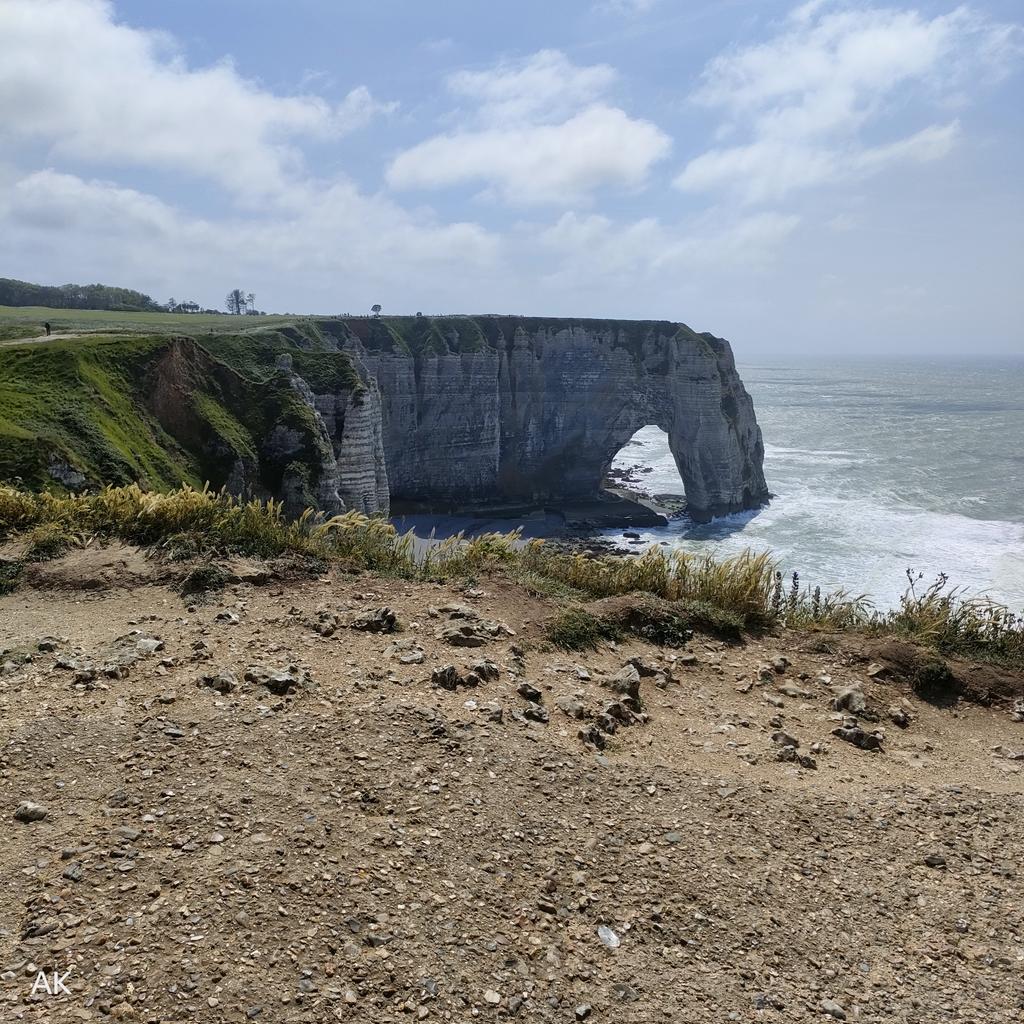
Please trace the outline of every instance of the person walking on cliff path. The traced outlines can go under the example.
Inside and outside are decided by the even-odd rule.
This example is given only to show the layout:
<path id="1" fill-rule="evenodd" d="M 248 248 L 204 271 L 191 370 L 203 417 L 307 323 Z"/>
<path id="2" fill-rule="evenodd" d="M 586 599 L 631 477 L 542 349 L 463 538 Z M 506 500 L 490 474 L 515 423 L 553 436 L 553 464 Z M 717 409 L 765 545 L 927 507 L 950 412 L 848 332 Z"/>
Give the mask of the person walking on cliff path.
<path id="1" fill-rule="evenodd" d="M 44 327 L 47 338 L 51 335 L 51 324 L 48 322 L 44 322 Z"/>

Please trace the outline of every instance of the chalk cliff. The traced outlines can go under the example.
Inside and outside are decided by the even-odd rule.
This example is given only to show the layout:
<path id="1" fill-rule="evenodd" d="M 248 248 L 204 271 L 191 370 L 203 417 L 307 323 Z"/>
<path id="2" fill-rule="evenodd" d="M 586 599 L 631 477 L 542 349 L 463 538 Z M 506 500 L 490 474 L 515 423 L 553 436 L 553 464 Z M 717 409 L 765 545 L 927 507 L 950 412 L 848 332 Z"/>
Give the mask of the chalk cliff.
<path id="1" fill-rule="evenodd" d="M 690 514 L 699 520 L 759 506 L 769 498 L 762 468 L 763 445 L 750 397 L 744 389 L 727 342 L 676 323 L 482 317 L 322 320 L 319 327 L 366 369 L 379 388 L 383 413 L 383 444 L 392 499 L 447 507 L 584 498 L 596 494 L 615 455 L 638 428 L 654 423 L 666 432 L 684 485 Z"/>

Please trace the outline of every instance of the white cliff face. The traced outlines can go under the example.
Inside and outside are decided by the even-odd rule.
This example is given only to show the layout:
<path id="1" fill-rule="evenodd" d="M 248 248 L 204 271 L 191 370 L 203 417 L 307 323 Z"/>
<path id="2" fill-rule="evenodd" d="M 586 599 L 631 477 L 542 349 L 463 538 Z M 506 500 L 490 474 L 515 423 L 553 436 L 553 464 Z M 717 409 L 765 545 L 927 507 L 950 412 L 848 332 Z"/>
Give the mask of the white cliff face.
<path id="1" fill-rule="evenodd" d="M 317 455 L 313 465 L 301 464 L 282 481 L 282 494 L 288 514 L 299 512 L 312 500 L 316 507 L 329 514 L 353 510 L 368 514 L 388 514 L 390 501 L 382 432 L 383 418 L 379 393 L 374 382 L 365 380 L 362 387 L 317 395 L 306 381 L 296 373 L 290 355 L 281 355 L 277 361 L 278 369 L 287 374 L 292 388 L 311 413 L 314 427 L 313 445 Z M 309 448 L 309 438 L 296 435 L 292 447 L 295 453 Z M 284 441 L 279 437 L 275 442 L 280 459 Z"/>
<path id="2" fill-rule="evenodd" d="M 384 448 L 392 496 L 408 500 L 452 504 L 497 501 L 496 481 L 500 470 L 501 438 L 500 405 L 500 357 L 495 351 L 420 357 L 367 353 L 364 360 L 376 379 L 382 400 Z"/>
<path id="3" fill-rule="evenodd" d="M 334 411 L 335 421 L 340 416 L 343 426 L 335 444 L 339 479 L 338 492 L 346 507 L 367 514 L 389 514 L 390 494 L 383 444 L 383 419 L 380 396 L 376 387 L 359 392 L 334 398 Z"/>
<path id="4" fill-rule="evenodd" d="M 685 487 L 690 515 L 704 519 L 762 505 L 769 496 L 762 469 L 763 445 L 750 398 L 739 379 L 728 343 L 675 323 L 474 318 L 471 322 L 488 342 L 480 350 L 465 352 L 413 351 L 369 337 L 361 321 L 326 322 L 344 336 L 342 344 L 379 388 L 382 419 L 381 437 L 392 499 L 448 507 L 575 498 L 596 494 L 614 456 L 638 428 L 653 423 L 665 430 Z M 397 334 L 411 319 L 390 321 Z"/>

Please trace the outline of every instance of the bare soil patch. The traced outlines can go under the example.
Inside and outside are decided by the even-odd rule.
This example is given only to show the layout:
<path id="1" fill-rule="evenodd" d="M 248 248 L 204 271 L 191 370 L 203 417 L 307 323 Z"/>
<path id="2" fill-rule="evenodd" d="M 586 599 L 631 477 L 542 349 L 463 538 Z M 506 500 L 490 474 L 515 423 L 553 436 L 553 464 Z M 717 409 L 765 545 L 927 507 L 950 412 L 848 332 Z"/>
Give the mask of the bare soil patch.
<path id="1" fill-rule="evenodd" d="M 505 1020 L 647 1024 L 657 1021 L 1019 1021 L 1024 1007 L 1024 919 L 1019 888 L 1024 835 L 1024 728 L 1007 700 L 939 706 L 919 698 L 896 669 L 868 674 L 884 652 L 834 638 L 785 633 L 735 645 L 698 633 L 680 649 L 629 639 L 572 655 L 549 647 L 543 629 L 560 604 L 486 577 L 470 587 L 413 583 L 331 571 L 291 578 L 253 563 L 203 604 L 189 604 L 152 561 L 113 546 L 105 552 L 75 551 L 0 601 L 0 1013 L 2 1021 L 371 1022 Z M 70 972 L 67 997 L 30 995 L 38 970 Z M 855 744 L 850 719 L 878 748 Z"/>

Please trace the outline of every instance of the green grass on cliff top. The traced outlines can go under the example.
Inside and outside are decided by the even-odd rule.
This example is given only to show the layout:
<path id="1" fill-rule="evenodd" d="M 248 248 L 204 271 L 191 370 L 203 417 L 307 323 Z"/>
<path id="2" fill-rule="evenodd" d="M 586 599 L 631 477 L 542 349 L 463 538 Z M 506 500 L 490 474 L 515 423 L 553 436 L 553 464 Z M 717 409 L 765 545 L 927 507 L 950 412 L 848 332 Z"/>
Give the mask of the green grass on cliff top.
<path id="1" fill-rule="evenodd" d="M 303 324 L 307 330 L 339 320 L 362 339 L 367 348 L 406 354 L 436 355 L 479 352 L 496 347 L 500 334 L 509 339 L 518 329 L 530 334 L 556 332 L 572 326 L 611 334 L 619 345 L 636 349 L 648 335 L 683 336 L 718 348 L 722 341 L 710 334 L 699 334 L 684 324 L 652 320 L 620 320 L 491 315 L 475 315 L 354 317 L 277 314 L 262 316 L 238 316 L 227 314 L 192 314 L 102 311 L 0 306 L 0 345 L 7 341 L 44 337 L 43 322 L 49 322 L 54 333 L 91 332 L 142 334 L 178 333 L 200 338 L 211 333 L 246 333 L 263 328 L 278 328 L 287 324 Z"/>
<path id="2" fill-rule="evenodd" d="M 193 335 L 199 332 L 220 331 L 235 331 L 241 326 L 246 329 L 277 324 L 297 318 L 283 315 L 253 316 L 237 316 L 226 314 L 185 314 L 111 311 L 0 306 L 0 343 L 7 340 L 44 336 L 43 322 L 49 322 L 54 333 L 82 331 L 94 332 L 161 333 L 177 333 Z"/>

